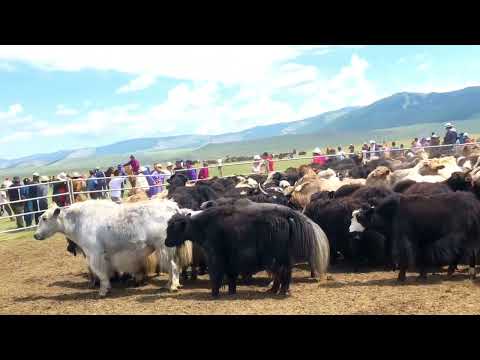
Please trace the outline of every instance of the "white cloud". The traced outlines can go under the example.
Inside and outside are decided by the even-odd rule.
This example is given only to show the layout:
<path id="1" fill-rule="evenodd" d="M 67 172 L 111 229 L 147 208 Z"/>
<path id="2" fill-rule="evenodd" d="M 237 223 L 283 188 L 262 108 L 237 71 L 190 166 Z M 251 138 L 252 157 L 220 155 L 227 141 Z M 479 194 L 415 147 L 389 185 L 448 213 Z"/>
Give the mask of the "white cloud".
<path id="1" fill-rule="evenodd" d="M 0 59 L 11 61 L 20 61 L 45 70 L 78 71 L 86 69 L 105 70 L 111 70 L 136 76 L 130 83 L 118 89 L 119 93 L 143 89 L 154 83 L 155 77 L 167 77 L 180 80 L 203 81 L 213 81 L 228 85 L 252 83 L 264 78 L 264 74 L 268 72 L 274 65 L 290 61 L 305 53 L 333 48 L 332 46 L 280 46 L 274 45 L 262 46 L 130 46 L 42 46 L 0 46 Z"/>
<path id="2" fill-rule="evenodd" d="M 25 131 L 20 131 L 5 136 L 0 138 L 0 144 L 5 144 L 14 142 L 19 141 L 26 141 L 31 139 L 33 135 L 31 132 Z"/>
<path id="3" fill-rule="evenodd" d="M 242 130 L 255 126 L 297 120 L 331 110 L 346 106 L 365 105 L 374 101 L 378 98 L 373 85 L 366 77 L 366 71 L 369 66 L 368 61 L 354 54 L 348 64 L 342 67 L 336 75 L 325 79 L 316 67 L 292 63 L 283 64 L 265 73 L 261 82 L 240 86 L 237 94 L 229 97 L 222 96 L 222 85 L 214 81 L 199 81 L 191 83 L 183 82 L 168 91 L 166 99 L 163 103 L 146 108 L 133 104 L 124 106 L 92 110 L 83 117 L 59 127 L 43 127 L 39 133 L 44 136 L 54 136 L 70 134 L 83 135 L 83 134 L 106 135 L 122 134 L 129 137 L 155 136 L 180 133 L 217 134 Z M 295 107 L 288 102 L 275 99 L 278 94 L 302 94 L 300 105 Z"/>
<path id="4" fill-rule="evenodd" d="M 73 116 L 78 114 L 79 112 L 79 111 L 73 108 L 69 108 L 62 104 L 58 105 L 57 106 L 56 111 L 56 115 L 61 116 Z"/>
<path id="5" fill-rule="evenodd" d="M 156 80 L 156 76 L 149 75 L 145 74 L 147 75 L 142 75 L 134 79 L 127 84 L 119 88 L 116 92 L 120 94 L 125 93 L 137 91 L 145 89 L 152 85 Z"/>
<path id="6" fill-rule="evenodd" d="M 304 100 L 298 111 L 299 119 L 316 115 L 326 111 L 334 110 L 348 106 L 358 106 L 367 105 L 379 99 L 380 97 L 375 88 L 374 84 L 368 80 L 366 74 L 369 64 L 366 60 L 355 54 L 352 56 L 349 64 L 341 68 L 337 74 L 330 78 L 319 78 L 315 81 L 301 85 L 290 90 L 294 95 L 303 97 Z"/>
<path id="7" fill-rule="evenodd" d="M 0 112 L 0 120 L 12 118 L 16 117 L 19 114 L 23 112 L 23 108 L 21 104 L 14 104 L 10 106 L 6 112 Z"/>

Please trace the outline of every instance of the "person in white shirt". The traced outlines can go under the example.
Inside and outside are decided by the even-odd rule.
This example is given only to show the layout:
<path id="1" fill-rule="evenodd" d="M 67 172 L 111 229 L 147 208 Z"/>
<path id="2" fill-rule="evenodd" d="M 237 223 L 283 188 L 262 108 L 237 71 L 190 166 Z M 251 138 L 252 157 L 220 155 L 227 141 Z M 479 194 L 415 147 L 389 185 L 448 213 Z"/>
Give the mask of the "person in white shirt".
<path id="1" fill-rule="evenodd" d="M 122 195 L 122 187 L 124 179 L 121 177 L 119 177 L 119 171 L 115 170 L 112 178 L 110 181 L 109 186 L 111 193 L 111 200 L 119 204 L 123 201 L 121 199 Z"/>
<path id="2" fill-rule="evenodd" d="M 254 157 L 254 161 L 252 167 L 252 173 L 256 174 L 260 174 L 263 172 L 265 172 L 264 166 L 264 162 L 259 155 L 255 155 Z"/>

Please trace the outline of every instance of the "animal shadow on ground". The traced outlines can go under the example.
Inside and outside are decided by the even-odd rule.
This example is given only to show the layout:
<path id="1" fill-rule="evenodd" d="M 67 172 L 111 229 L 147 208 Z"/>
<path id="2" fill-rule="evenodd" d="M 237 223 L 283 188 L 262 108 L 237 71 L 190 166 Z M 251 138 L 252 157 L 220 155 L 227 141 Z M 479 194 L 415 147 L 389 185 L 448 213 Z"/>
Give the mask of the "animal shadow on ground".
<path id="1" fill-rule="evenodd" d="M 62 302 L 63 301 L 95 300 L 99 300 L 98 290 L 94 290 L 87 292 L 84 291 L 72 293 L 55 295 L 51 296 L 30 296 L 15 298 L 14 301 L 17 302 L 32 302 L 40 300 L 50 300 Z M 145 295 L 143 296 L 150 295 L 159 294 L 163 291 L 167 291 L 166 289 L 154 288 L 143 289 L 137 288 L 132 289 L 132 288 L 117 289 L 113 288 L 106 298 L 107 299 L 126 298 L 132 296 Z"/>
<path id="2" fill-rule="evenodd" d="M 452 277 L 448 278 L 445 274 L 429 274 L 426 280 L 422 279 L 418 279 L 417 274 L 412 273 L 410 276 L 407 272 L 407 277 L 406 281 L 402 283 L 397 281 L 397 277 L 391 278 L 374 279 L 363 281 L 356 280 L 352 281 L 347 280 L 341 281 L 336 280 L 329 282 L 323 283 L 319 286 L 330 288 L 337 288 L 353 286 L 363 287 L 374 286 L 384 286 L 388 287 L 403 286 L 429 286 L 452 282 L 462 282 L 470 280 L 468 274 L 456 273 Z M 478 278 L 473 281 L 473 285 L 480 286 L 480 279 Z"/>

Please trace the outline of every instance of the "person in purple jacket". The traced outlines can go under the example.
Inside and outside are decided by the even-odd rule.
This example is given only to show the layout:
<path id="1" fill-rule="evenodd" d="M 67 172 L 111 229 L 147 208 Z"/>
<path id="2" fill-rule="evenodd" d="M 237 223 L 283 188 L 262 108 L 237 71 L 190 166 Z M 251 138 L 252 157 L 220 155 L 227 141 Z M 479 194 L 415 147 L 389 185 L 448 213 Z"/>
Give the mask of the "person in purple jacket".
<path id="1" fill-rule="evenodd" d="M 151 178 L 153 183 L 153 187 L 151 184 L 149 191 L 149 197 L 152 197 L 157 194 L 162 192 L 163 190 L 163 186 L 165 175 L 162 170 L 162 165 L 158 163 L 154 165 L 154 170 L 151 174 Z"/>
<path id="2" fill-rule="evenodd" d="M 193 181 L 197 180 L 197 174 L 196 170 L 193 166 L 193 164 L 191 160 L 187 160 L 186 165 L 187 170 L 186 173 L 187 178 L 191 181 Z"/>

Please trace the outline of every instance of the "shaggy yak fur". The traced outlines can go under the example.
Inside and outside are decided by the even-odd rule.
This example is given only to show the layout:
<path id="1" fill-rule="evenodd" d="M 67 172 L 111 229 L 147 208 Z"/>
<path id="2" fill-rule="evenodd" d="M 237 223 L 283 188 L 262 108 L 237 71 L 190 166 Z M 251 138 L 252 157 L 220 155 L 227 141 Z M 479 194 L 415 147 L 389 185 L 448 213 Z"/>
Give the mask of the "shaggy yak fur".
<path id="1" fill-rule="evenodd" d="M 212 289 L 212 296 L 217 297 L 225 274 L 228 278 L 229 294 L 236 293 L 236 280 L 239 274 L 255 273 L 265 269 L 273 273 L 273 287 L 268 291 L 288 295 L 292 268 L 297 259 L 308 259 L 317 277 L 326 274 L 328 263 L 328 241 L 321 229 L 303 215 L 285 206 L 268 204 L 257 204 L 245 199 L 232 202 L 210 207 L 198 214 L 191 216 L 175 216 L 170 219 L 167 232 L 166 246 L 177 246 L 188 239 L 198 244 L 205 250 Z"/>
<path id="2" fill-rule="evenodd" d="M 427 266 L 449 265 L 449 275 L 451 275 L 456 266 L 461 259 L 468 255 L 471 277 L 475 276 L 476 253 L 480 247 L 480 203 L 472 193 L 461 191 L 425 195 L 402 195 L 396 194 L 385 199 L 375 208 L 364 208 L 356 216 L 359 223 L 367 229 L 374 229 L 391 234 L 394 259 L 398 261 L 400 271 L 398 277 L 398 281 L 405 281 L 407 268 L 413 264 L 418 267 L 421 279 L 427 276 Z"/>

